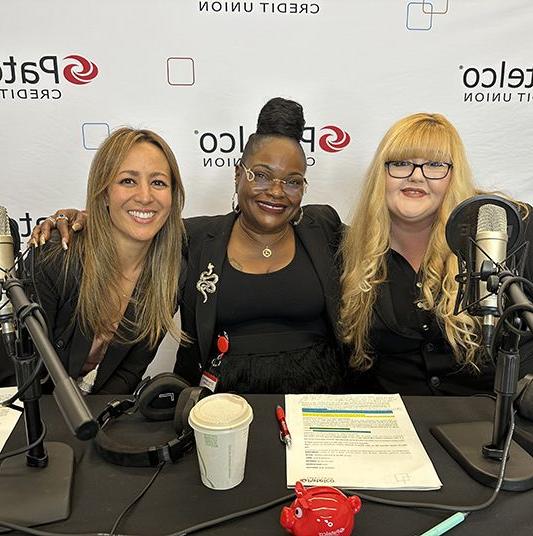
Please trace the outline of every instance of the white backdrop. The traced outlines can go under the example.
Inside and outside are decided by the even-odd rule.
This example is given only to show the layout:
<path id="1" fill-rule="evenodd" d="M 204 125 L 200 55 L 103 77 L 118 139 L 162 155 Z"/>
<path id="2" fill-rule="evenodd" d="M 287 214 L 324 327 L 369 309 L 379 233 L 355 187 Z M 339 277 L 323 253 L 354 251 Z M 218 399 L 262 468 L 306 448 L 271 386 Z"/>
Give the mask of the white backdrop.
<path id="1" fill-rule="evenodd" d="M 36 221 L 58 207 L 84 205 L 86 174 L 95 149 L 110 130 L 123 125 L 151 128 L 161 134 L 175 150 L 186 189 L 186 215 L 226 213 L 230 209 L 234 160 L 240 156 L 240 145 L 254 129 L 258 111 L 269 98 L 279 95 L 299 101 L 304 107 L 308 128 L 304 148 L 309 158 L 307 202 L 332 203 L 346 221 L 356 198 L 364 172 L 382 135 L 395 120 L 412 112 L 442 112 L 455 124 L 463 138 L 477 182 L 483 187 L 500 189 L 522 200 L 533 202 L 531 153 L 533 145 L 533 31 L 533 5 L 530 0 L 296 0 L 292 1 L 104 0 L 3 0 L 0 21 L 0 123 L 1 185 L 0 202 L 18 222 L 23 238 Z"/>

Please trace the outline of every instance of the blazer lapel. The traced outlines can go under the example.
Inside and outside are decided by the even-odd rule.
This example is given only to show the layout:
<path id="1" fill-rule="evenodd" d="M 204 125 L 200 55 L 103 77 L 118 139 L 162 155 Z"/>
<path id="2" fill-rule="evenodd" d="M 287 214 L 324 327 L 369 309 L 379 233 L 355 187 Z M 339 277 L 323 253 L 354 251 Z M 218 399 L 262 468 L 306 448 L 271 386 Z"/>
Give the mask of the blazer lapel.
<path id="1" fill-rule="evenodd" d="M 127 326 L 125 329 L 125 340 L 124 342 L 119 342 L 114 339 L 110 342 L 103 359 L 99 366 L 94 388 L 96 390 L 106 383 L 115 371 L 131 349 L 132 345 L 127 343 L 126 341 L 131 340 L 136 336 Z M 134 320 L 134 309 L 133 304 L 129 303 L 124 314 L 125 318 L 132 321 Z"/>
<path id="2" fill-rule="evenodd" d="M 60 315 L 56 321 L 59 326 L 63 321 L 66 327 L 64 331 L 54 337 L 63 341 L 69 341 L 69 350 L 67 355 L 62 359 L 65 367 L 71 377 L 75 379 L 79 377 L 88 355 L 92 344 L 92 334 L 86 334 L 83 332 L 76 316 L 76 309 L 79 292 L 79 287 L 81 283 L 81 274 L 75 273 L 70 273 L 67 286 L 64 293 L 61 297 L 60 308 Z"/>
<path id="3" fill-rule="evenodd" d="M 72 351 L 70 354 L 68 361 L 68 375 L 75 379 L 79 377 L 88 355 L 92 344 L 92 338 L 88 338 L 82 331 L 79 325 L 76 322 L 76 324 L 71 345 Z"/>
<path id="4" fill-rule="evenodd" d="M 94 387 L 96 391 L 109 380 L 109 379 L 125 357 L 128 352 L 131 348 L 131 345 L 122 343 L 120 344 L 111 342 L 99 367 Z"/>
<path id="5" fill-rule="evenodd" d="M 324 293 L 327 313 L 331 324 L 336 332 L 338 323 L 338 306 L 340 297 L 339 280 L 339 275 L 335 263 L 334 254 L 328 245 L 328 240 L 319 224 L 314 221 L 310 216 L 305 215 L 301 225 L 295 226 L 295 231 L 305 248 L 312 262 L 321 283 Z M 323 240 L 317 240 L 317 233 L 322 234 Z M 325 243 L 328 247 L 324 247 Z"/>
<path id="6" fill-rule="evenodd" d="M 213 339 L 216 321 L 216 309 L 218 293 L 218 287 L 221 283 L 222 269 L 231 232 L 236 215 L 229 212 L 222 221 L 218 220 L 213 222 L 207 232 L 200 256 L 200 260 L 197 273 L 192 275 L 197 290 L 196 301 L 196 330 L 203 365 L 207 362 Z M 208 289 L 213 291 L 208 293 Z"/>

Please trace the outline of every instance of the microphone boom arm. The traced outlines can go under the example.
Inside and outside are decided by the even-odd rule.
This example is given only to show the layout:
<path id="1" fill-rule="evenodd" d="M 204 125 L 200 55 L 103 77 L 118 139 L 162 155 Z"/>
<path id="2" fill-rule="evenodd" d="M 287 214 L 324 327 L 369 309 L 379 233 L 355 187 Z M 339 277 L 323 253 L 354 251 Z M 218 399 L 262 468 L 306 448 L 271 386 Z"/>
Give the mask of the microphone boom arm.
<path id="1" fill-rule="evenodd" d="M 26 327 L 34 344 L 43 360 L 55 386 L 54 395 L 61 412 L 72 433 L 81 440 L 89 439 L 95 436 L 98 430 L 98 425 L 94 419 L 77 385 L 72 378 L 68 376 L 41 323 L 34 315 L 39 306 L 29 301 L 20 281 L 16 277 L 8 276 L 2 285 L 12 305 L 19 322 Z"/>

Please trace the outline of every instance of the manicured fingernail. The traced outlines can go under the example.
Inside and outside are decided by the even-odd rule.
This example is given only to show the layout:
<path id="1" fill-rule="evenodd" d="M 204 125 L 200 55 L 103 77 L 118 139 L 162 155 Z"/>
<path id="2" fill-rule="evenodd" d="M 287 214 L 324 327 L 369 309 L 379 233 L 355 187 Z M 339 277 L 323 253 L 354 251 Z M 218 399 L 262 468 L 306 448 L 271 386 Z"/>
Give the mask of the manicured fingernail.
<path id="1" fill-rule="evenodd" d="M 64 238 L 61 240 L 62 246 L 62 247 L 65 251 L 68 250 L 68 245 L 65 239 Z"/>
<path id="2" fill-rule="evenodd" d="M 40 245 L 44 245 L 46 242 L 44 235 L 41 235 L 40 240 Z"/>
<path id="3" fill-rule="evenodd" d="M 34 247 L 37 248 L 38 246 L 38 244 L 34 238 L 32 238 L 28 243 L 30 247 Z"/>
<path id="4" fill-rule="evenodd" d="M 81 224 L 77 223 L 74 223 L 72 227 L 72 229 L 75 233 L 76 232 L 82 229 Z"/>

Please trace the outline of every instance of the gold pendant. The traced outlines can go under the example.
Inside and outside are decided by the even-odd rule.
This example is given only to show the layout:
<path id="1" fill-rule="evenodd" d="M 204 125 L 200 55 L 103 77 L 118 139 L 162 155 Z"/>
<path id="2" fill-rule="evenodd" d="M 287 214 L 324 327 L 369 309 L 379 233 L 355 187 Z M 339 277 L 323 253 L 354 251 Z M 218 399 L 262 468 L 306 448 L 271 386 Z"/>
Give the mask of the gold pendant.
<path id="1" fill-rule="evenodd" d="M 272 254 L 272 253 L 271 249 L 267 246 L 266 245 L 262 252 L 262 254 L 265 258 L 269 258 Z"/>

